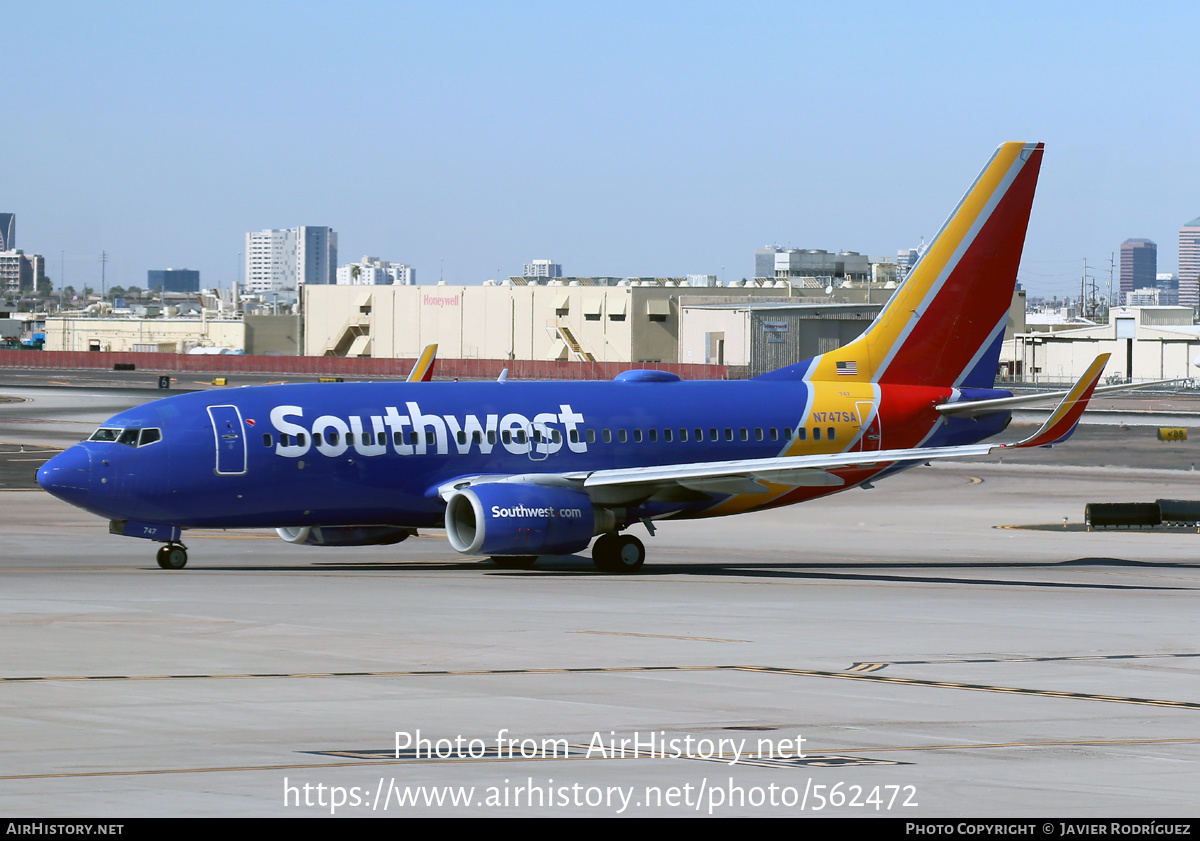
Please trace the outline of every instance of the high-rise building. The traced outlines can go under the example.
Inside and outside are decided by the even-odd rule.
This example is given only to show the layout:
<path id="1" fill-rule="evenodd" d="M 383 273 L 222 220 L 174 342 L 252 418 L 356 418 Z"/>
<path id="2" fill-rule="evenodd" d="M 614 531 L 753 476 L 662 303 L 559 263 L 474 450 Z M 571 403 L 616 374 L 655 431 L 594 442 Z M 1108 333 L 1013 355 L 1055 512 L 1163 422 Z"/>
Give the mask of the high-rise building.
<path id="1" fill-rule="evenodd" d="M 0 252 L 11 251 L 16 250 L 15 237 L 15 213 L 0 213 Z"/>
<path id="2" fill-rule="evenodd" d="M 1179 276 L 1178 281 L 1179 305 L 1195 307 L 1200 306 L 1200 217 L 1190 221 L 1179 230 Z"/>
<path id="3" fill-rule="evenodd" d="M 562 266 L 549 259 L 535 259 L 531 263 L 525 264 L 523 277 L 550 278 L 558 278 L 563 277 Z"/>
<path id="4" fill-rule="evenodd" d="M 200 288 L 199 271 L 186 269 L 169 269 L 165 270 L 147 270 L 147 289 L 168 292 L 198 292 Z"/>
<path id="5" fill-rule="evenodd" d="M 33 291 L 45 282 L 45 262 L 43 256 L 37 254 L 27 255 L 21 250 L 11 249 L 0 253 L 0 293 L 17 293 Z"/>
<path id="6" fill-rule="evenodd" d="M 1129 294 L 1136 289 L 1154 288 L 1157 270 L 1157 246 L 1152 240 L 1141 238 L 1131 238 L 1122 243 L 1120 249 L 1120 303 L 1127 303 Z"/>
<path id="7" fill-rule="evenodd" d="M 395 264 L 365 255 L 359 263 L 346 265 L 338 268 L 335 282 L 339 285 L 415 285 L 415 269 L 405 264 Z"/>
<path id="8" fill-rule="evenodd" d="M 289 229 L 270 229 L 246 234 L 245 286 L 250 293 L 260 293 L 299 288 L 301 284 L 332 284 L 336 283 L 337 234 L 329 227 L 302 226 Z"/>

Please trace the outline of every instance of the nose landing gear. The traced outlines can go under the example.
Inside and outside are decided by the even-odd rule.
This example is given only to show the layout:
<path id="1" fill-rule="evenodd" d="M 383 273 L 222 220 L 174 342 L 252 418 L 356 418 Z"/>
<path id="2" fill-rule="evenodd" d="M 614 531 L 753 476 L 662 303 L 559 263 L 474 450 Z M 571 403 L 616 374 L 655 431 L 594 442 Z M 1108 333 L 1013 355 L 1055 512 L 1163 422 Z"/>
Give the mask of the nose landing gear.
<path id="1" fill-rule="evenodd" d="M 164 545 L 158 550 L 156 558 L 158 564 L 161 568 L 169 570 L 181 570 L 187 565 L 187 550 L 183 544 L 171 542 Z"/>

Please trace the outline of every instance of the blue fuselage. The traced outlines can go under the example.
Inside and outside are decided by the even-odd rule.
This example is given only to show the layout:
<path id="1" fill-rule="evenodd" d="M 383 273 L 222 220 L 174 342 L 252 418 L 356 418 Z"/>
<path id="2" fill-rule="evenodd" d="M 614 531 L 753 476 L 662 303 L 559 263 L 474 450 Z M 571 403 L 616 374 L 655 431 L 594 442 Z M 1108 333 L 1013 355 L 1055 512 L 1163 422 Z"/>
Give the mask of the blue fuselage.
<path id="1" fill-rule="evenodd" d="M 125 411 L 107 422 L 99 435 L 56 456 L 39 471 L 39 482 L 55 495 L 105 518 L 194 527 L 225 528 L 376 524 L 416 527 L 441 526 L 446 504 L 438 491 L 458 478 L 484 475 L 575 474 L 610 468 L 631 468 L 908 446 L 940 446 L 978 442 L 1002 430 L 1008 415 L 969 421 L 944 420 L 932 409 L 950 390 L 923 389 L 890 400 L 874 385 L 751 380 L 731 382 L 639 381 L 616 382 L 398 383 L 318 384 L 253 387 L 178 395 Z M 629 519 L 733 513 L 725 496 L 657 501 L 647 496 L 627 501 Z M 776 494 L 736 507 L 740 511 L 795 501 Z M 847 487 L 871 477 L 860 469 L 847 481 Z"/>

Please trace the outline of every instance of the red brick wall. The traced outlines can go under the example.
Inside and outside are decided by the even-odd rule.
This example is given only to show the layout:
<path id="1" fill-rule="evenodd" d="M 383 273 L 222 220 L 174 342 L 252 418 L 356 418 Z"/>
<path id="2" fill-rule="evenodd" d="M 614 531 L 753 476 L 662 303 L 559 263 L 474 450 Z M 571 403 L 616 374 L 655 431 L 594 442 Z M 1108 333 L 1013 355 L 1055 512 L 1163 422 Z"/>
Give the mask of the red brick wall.
<path id="1" fill-rule="evenodd" d="M 0 350 L 0 368 L 111 369 L 115 363 L 134 364 L 138 370 L 195 372 L 218 375 L 242 372 L 360 377 L 406 377 L 416 361 L 412 359 L 175 354 L 162 353 Z M 435 379 L 495 379 L 506 366 L 513 380 L 604 380 L 630 369 L 648 369 L 669 371 L 689 380 L 728 379 L 727 366 L 672 363 L 602 363 L 525 360 L 439 359 L 434 368 Z"/>

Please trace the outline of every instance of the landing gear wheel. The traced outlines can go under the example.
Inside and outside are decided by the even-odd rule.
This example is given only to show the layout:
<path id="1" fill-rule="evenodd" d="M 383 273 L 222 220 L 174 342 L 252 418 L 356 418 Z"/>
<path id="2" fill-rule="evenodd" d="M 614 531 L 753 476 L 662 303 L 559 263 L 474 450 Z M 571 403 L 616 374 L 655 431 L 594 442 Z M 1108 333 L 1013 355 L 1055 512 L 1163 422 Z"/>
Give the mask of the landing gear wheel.
<path id="1" fill-rule="evenodd" d="M 494 556 L 490 558 L 496 566 L 502 569 L 529 569 L 533 567 L 537 560 L 537 556 Z"/>
<path id="2" fill-rule="evenodd" d="M 592 549 L 593 562 L 597 569 L 604 572 L 619 573 L 633 573 L 640 570 L 645 560 L 645 548 L 642 542 L 632 535 L 605 534 L 598 538 Z"/>
<path id="3" fill-rule="evenodd" d="M 168 543 L 160 548 L 157 553 L 157 563 L 162 569 L 175 570 L 183 569 L 187 563 L 187 552 L 185 547 L 180 544 L 176 544 Z"/>

